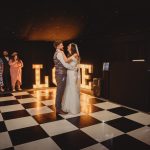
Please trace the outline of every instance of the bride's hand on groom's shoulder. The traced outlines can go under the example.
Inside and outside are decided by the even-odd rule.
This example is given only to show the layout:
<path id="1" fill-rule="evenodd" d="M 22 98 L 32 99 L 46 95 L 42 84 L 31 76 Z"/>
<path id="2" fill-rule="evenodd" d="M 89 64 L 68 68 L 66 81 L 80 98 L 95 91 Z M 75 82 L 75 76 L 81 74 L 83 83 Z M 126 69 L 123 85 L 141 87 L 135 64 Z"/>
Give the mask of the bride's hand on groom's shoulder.
<path id="1" fill-rule="evenodd" d="M 72 55 L 74 56 L 73 57 L 77 59 L 78 59 L 78 54 L 76 53 Z"/>
<path id="2" fill-rule="evenodd" d="M 64 51 L 59 51 L 64 55 L 65 55 Z"/>

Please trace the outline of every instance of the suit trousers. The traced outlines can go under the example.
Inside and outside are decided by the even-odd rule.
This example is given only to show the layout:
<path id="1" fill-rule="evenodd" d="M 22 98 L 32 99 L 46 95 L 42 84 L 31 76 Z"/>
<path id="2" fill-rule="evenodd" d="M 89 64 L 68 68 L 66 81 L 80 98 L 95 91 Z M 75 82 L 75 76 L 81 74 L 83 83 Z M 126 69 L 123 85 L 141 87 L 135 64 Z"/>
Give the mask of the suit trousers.
<path id="1" fill-rule="evenodd" d="M 66 79 L 67 75 L 65 74 L 57 74 L 55 75 L 56 79 L 57 86 L 56 93 L 56 99 L 55 103 L 56 111 L 60 111 L 61 109 L 61 104 L 64 92 L 66 84 Z"/>

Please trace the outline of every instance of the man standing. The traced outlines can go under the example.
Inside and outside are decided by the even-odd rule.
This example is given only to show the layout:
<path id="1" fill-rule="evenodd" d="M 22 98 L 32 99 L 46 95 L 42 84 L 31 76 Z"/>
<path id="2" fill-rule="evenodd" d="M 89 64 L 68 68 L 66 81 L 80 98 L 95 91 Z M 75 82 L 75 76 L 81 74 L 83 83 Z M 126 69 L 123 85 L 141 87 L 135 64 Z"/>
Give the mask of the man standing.
<path id="1" fill-rule="evenodd" d="M 10 89 L 10 73 L 9 58 L 8 53 L 5 49 L 5 51 L 3 51 L 3 55 L 2 59 L 4 67 L 3 73 L 3 77 L 4 87 L 6 91 L 9 91 Z"/>
<path id="2" fill-rule="evenodd" d="M 3 85 L 4 87 L 3 80 L 3 62 L 1 58 L 0 59 L 0 92 L 4 92 Z"/>
<path id="3" fill-rule="evenodd" d="M 67 63 L 66 64 L 63 57 L 63 53 L 62 53 L 64 49 L 62 48 L 64 48 L 63 43 L 62 41 L 56 41 L 54 42 L 54 46 L 56 50 L 56 51 L 53 58 L 54 60 L 54 62 L 56 70 L 55 74 L 57 86 L 56 97 L 56 101 L 55 105 L 56 109 L 56 114 L 67 114 L 67 112 L 65 112 L 61 109 L 61 105 L 62 99 L 64 92 L 66 84 L 67 70 L 68 69 L 75 69 L 72 67 Z"/>

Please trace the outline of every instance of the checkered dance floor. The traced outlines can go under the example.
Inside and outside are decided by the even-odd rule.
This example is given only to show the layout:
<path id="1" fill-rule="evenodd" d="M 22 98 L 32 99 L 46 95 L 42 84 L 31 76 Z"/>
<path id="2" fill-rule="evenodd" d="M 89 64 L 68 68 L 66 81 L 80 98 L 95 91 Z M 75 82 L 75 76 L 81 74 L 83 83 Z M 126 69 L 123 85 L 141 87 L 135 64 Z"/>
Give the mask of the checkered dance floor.
<path id="1" fill-rule="evenodd" d="M 81 149 L 86 150 L 150 150 L 150 115 L 136 110 L 130 109 L 124 106 L 107 101 L 103 99 L 99 99 L 89 95 L 81 93 L 81 113 L 76 115 L 69 114 L 65 115 L 56 115 L 54 106 L 55 100 L 55 88 L 51 88 L 51 89 L 31 91 L 24 91 L 12 93 L 2 94 L 0 96 L 0 149 L 14 150 L 61 150 L 59 149 L 68 150 L 77 150 Z"/>

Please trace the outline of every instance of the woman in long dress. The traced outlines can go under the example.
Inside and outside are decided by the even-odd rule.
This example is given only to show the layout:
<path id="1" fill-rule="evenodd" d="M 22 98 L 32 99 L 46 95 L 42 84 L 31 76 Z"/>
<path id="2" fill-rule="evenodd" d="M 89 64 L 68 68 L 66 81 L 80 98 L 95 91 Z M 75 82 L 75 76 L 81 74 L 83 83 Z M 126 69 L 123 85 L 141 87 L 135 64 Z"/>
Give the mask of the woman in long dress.
<path id="1" fill-rule="evenodd" d="M 20 85 L 21 87 L 22 81 L 22 70 L 23 64 L 22 60 L 19 59 L 17 52 L 14 52 L 12 55 L 12 57 L 9 62 L 10 67 L 10 71 L 11 79 L 12 90 L 15 91 L 15 86 L 17 85 L 18 90 L 21 90 Z"/>
<path id="2" fill-rule="evenodd" d="M 79 66 L 80 58 L 78 50 L 77 45 L 73 43 L 72 43 L 68 45 L 69 58 L 66 58 L 65 53 L 64 56 L 64 60 L 70 64 L 71 65 L 75 67 L 77 69 L 71 70 L 67 70 L 67 75 L 66 86 L 63 98 L 62 104 L 62 108 L 63 110 L 72 114 L 76 114 L 80 113 L 80 70 Z"/>

